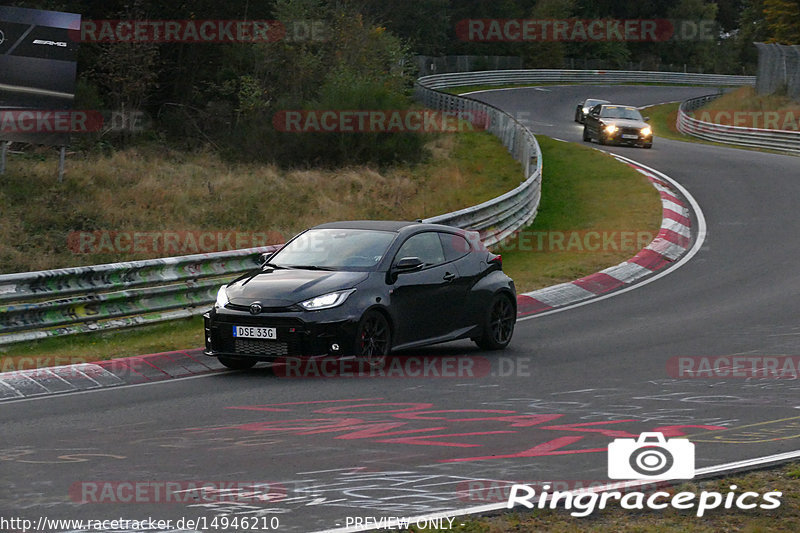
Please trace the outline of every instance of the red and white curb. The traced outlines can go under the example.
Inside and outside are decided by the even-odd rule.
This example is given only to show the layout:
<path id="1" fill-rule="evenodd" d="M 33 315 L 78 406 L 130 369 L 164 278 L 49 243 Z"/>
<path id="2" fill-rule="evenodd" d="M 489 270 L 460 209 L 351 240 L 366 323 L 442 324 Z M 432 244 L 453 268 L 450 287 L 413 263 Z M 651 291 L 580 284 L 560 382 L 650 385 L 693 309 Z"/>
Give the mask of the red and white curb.
<path id="1" fill-rule="evenodd" d="M 107 360 L 103 361 L 7 372 L 0 374 L 0 401 L 21 399 L 54 394 L 76 392 L 94 389 L 159 381 L 209 373 L 224 369 L 216 358 L 204 356 L 202 349 L 194 349 Z"/>
<path id="2" fill-rule="evenodd" d="M 574 281 L 557 285 L 518 295 L 518 315 L 522 317 L 541 313 L 574 304 L 618 289 L 673 264 L 690 249 L 692 243 L 691 234 L 691 213 L 686 201 L 682 199 L 681 194 L 666 176 L 631 160 L 614 154 L 610 154 L 618 160 L 630 166 L 646 176 L 659 193 L 662 205 L 662 221 L 659 233 L 651 243 L 627 261 Z"/>

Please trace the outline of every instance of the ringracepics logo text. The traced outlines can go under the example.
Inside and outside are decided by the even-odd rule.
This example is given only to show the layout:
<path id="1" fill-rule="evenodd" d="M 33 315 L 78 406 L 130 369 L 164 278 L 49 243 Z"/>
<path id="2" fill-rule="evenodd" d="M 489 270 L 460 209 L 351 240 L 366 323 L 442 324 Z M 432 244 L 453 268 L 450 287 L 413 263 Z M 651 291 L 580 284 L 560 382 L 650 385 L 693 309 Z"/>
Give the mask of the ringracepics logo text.
<path id="1" fill-rule="evenodd" d="M 565 492 L 559 491 L 549 492 L 550 485 L 543 486 L 537 497 L 536 489 L 527 485 L 517 484 L 512 486 L 507 505 L 508 510 L 519 504 L 526 508 L 555 509 L 562 505 L 576 517 L 585 517 L 597 510 L 605 509 L 610 502 L 618 502 L 620 507 L 627 510 L 663 510 L 671 507 L 677 510 L 695 510 L 696 516 L 701 517 L 708 511 L 716 509 L 729 509 L 750 510 L 757 508 L 765 510 L 777 509 L 781 504 L 782 492 L 773 491 L 762 494 L 750 491 L 738 493 L 738 485 L 730 485 L 730 490 L 724 494 L 717 491 L 677 492 L 658 491 L 650 493 L 639 491 L 622 492 L 618 490 Z"/>
<path id="2" fill-rule="evenodd" d="M 729 509 L 749 510 L 757 508 L 769 510 L 778 508 L 781 504 L 782 491 L 772 491 L 762 494 L 751 491 L 738 492 L 738 485 L 730 485 L 727 493 L 703 490 L 698 493 L 688 491 L 648 490 L 646 486 L 655 481 L 666 481 L 680 479 L 692 479 L 695 474 L 695 445 L 686 439 L 680 438 L 667 439 L 662 432 L 644 432 L 636 438 L 618 438 L 608 445 L 608 476 L 612 479 L 628 480 L 576 491 L 550 491 L 551 485 L 540 486 L 538 492 L 533 486 L 518 484 L 512 486 L 507 503 L 509 510 L 518 504 L 530 509 L 555 509 L 561 504 L 574 517 L 585 517 L 599 509 L 605 509 L 609 502 L 618 502 L 620 507 L 627 510 L 662 510 L 671 507 L 677 510 L 695 510 L 696 516 L 701 517 L 708 511 L 716 509 Z"/>

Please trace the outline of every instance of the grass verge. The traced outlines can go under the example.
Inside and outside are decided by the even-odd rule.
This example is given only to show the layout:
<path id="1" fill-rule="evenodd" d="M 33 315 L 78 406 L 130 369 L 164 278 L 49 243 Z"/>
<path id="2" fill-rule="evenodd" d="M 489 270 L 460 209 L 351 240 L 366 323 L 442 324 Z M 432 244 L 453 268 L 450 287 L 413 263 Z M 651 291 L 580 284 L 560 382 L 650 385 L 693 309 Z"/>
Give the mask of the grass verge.
<path id="1" fill-rule="evenodd" d="M 635 231 L 658 232 L 661 212 L 658 195 L 641 174 L 603 154 L 586 147 L 539 137 L 544 154 L 543 198 L 534 224 L 498 250 L 504 255 L 504 269 L 516 280 L 519 292 L 574 279 L 620 262 L 635 254 L 638 248 L 594 251 L 580 250 L 550 251 L 530 248 L 538 239 L 537 234 L 554 235 L 592 231 L 606 232 Z M 448 138 L 446 143 L 432 149 L 441 151 L 424 171 L 431 177 L 425 180 L 425 194 L 416 191 L 412 200 L 425 214 L 443 212 L 479 202 L 511 189 L 519 183 L 522 170 L 493 136 L 481 133 Z M 195 348 L 203 345 L 201 318 L 188 319 L 124 330 L 40 340 L 0 348 L 0 370 L 13 370 L 21 365 L 50 366 L 55 363 L 81 362 L 173 350 Z M 403 211 L 392 210 L 389 202 L 384 212 L 371 215 L 380 218 L 403 217 Z M 405 179 L 412 180 L 413 168 L 395 171 Z M 247 195 L 247 188 L 241 188 L 238 194 Z M 345 186 L 345 195 L 352 194 Z"/>
<path id="2" fill-rule="evenodd" d="M 625 510 L 612 503 L 604 510 L 598 510 L 586 517 L 574 517 L 566 510 L 546 510 L 507 512 L 497 516 L 481 518 L 458 518 L 453 524 L 462 524 L 449 531 L 464 533 L 500 533 L 546 531 L 553 533 L 625 531 L 641 533 L 710 533 L 735 531 L 750 533 L 792 533 L 800 530 L 800 462 L 765 470 L 741 474 L 724 479 L 687 483 L 667 489 L 670 493 L 687 492 L 715 491 L 724 495 L 731 492 L 730 485 L 737 485 L 736 495 L 749 491 L 761 494 L 772 491 L 782 491 L 780 507 L 774 510 L 710 510 L 701 517 L 697 517 L 694 511 L 680 511 L 670 508 L 663 510 Z M 439 531 L 435 529 L 420 530 L 412 528 L 412 532 Z"/>
<path id="3" fill-rule="evenodd" d="M 501 245 L 498 250 L 503 256 L 504 269 L 515 281 L 520 293 L 559 283 L 571 281 L 629 259 L 657 235 L 660 227 L 661 215 L 659 195 L 643 175 L 609 156 L 589 147 L 538 136 L 543 153 L 543 170 L 542 197 L 538 214 L 532 225 L 526 228 L 515 238 Z"/>

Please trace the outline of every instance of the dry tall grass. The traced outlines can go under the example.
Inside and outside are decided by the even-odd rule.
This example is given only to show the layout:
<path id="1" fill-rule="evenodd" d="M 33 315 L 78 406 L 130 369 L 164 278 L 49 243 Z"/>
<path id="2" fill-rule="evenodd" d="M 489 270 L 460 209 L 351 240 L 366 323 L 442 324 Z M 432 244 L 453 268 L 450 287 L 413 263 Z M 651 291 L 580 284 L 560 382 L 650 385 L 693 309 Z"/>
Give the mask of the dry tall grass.
<path id="1" fill-rule="evenodd" d="M 484 132 L 435 137 L 428 145 L 431 156 L 427 162 L 413 167 L 403 166 L 386 169 L 355 167 L 336 170 L 286 170 L 267 165 L 228 164 L 212 152 L 190 154 L 157 147 L 131 148 L 106 157 L 74 158 L 68 161 L 65 181 L 58 184 L 54 176 L 56 166 L 52 155 L 37 160 L 29 156 L 11 157 L 7 174 L 0 179 L 0 272 L 6 273 L 159 257 L 164 253 L 74 253 L 68 246 L 68 235 L 73 232 L 110 231 L 126 232 L 199 231 L 276 232 L 288 238 L 304 228 L 327 221 L 354 219 L 414 219 L 462 208 L 513 189 L 523 174 L 520 168 L 494 138 Z M 484 153 L 501 161 L 500 173 L 495 165 L 491 177 L 483 174 L 477 161 Z"/>

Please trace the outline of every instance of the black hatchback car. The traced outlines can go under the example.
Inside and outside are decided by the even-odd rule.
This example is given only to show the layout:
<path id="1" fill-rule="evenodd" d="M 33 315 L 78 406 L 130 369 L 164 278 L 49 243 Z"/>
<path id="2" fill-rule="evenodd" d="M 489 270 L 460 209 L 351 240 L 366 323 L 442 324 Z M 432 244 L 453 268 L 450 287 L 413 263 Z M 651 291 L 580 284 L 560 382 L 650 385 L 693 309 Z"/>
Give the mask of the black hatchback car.
<path id="1" fill-rule="evenodd" d="M 593 106 L 585 118 L 583 134 L 583 140 L 587 142 L 596 139 L 599 144 L 624 144 L 640 146 L 651 149 L 653 142 L 653 133 L 651 127 L 647 124 L 648 118 L 643 118 L 638 109 L 632 106 L 605 104 Z"/>
<path id="2" fill-rule="evenodd" d="M 256 362 L 296 356 L 353 355 L 370 358 L 386 355 L 393 350 L 469 338 L 486 350 L 504 349 L 511 340 L 516 319 L 515 282 L 502 271 L 502 258 L 484 249 L 475 234 L 447 226 L 415 222 L 357 221 L 322 224 L 301 233 L 272 255 L 264 258 L 263 266 L 220 288 L 214 308 L 205 314 L 206 355 L 218 357 L 224 366 L 237 369 L 251 368 Z"/>

